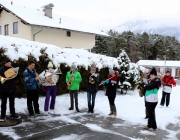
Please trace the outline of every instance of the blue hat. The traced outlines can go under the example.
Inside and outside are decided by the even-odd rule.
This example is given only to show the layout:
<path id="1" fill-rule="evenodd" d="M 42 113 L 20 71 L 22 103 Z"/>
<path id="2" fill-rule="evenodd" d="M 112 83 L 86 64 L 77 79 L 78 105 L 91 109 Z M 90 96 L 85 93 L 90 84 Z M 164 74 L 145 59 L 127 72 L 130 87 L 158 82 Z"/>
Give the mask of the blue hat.
<path id="1" fill-rule="evenodd" d="M 10 62 L 12 61 L 8 58 L 5 58 L 3 62 L 5 64 L 9 62 Z"/>
<path id="2" fill-rule="evenodd" d="M 154 75 L 157 76 L 157 72 L 155 68 L 152 68 L 150 74 L 150 75 Z"/>

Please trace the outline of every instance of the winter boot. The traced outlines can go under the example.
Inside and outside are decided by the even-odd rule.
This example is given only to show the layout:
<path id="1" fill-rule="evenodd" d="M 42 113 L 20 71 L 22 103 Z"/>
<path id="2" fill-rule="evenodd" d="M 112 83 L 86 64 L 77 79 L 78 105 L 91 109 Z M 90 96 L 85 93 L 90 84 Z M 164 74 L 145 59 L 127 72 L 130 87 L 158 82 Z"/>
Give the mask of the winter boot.
<path id="1" fill-rule="evenodd" d="M 69 110 L 73 110 L 75 108 L 71 107 L 70 106 Z"/>
<path id="2" fill-rule="evenodd" d="M 113 115 L 113 109 L 111 104 L 110 106 L 110 113 L 107 115 Z"/>
<path id="3" fill-rule="evenodd" d="M 88 113 L 92 112 L 91 111 L 91 104 L 88 104 Z"/>
<path id="4" fill-rule="evenodd" d="M 116 116 L 117 116 L 117 112 L 115 104 L 113 107 L 112 105 L 113 111 L 113 115 Z"/>
<path id="5" fill-rule="evenodd" d="M 94 113 L 94 104 L 92 104 L 91 109 L 91 113 Z"/>
<path id="6" fill-rule="evenodd" d="M 79 108 L 77 107 L 76 106 L 76 111 L 79 112 L 80 112 Z"/>

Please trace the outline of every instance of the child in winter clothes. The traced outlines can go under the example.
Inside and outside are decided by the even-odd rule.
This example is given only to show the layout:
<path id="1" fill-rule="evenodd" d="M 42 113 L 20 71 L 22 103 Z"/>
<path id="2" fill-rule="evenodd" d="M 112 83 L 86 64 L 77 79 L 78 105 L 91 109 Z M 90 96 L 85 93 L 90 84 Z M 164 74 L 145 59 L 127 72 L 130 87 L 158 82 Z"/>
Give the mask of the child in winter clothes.
<path id="1" fill-rule="evenodd" d="M 163 90 L 162 97 L 160 105 L 163 106 L 164 106 L 165 100 L 166 98 L 166 107 L 168 107 L 170 100 L 170 95 L 172 90 L 172 86 L 176 86 L 176 83 L 173 77 L 171 76 L 170 71 L 166 71 L 166 74 L 162 79 Z"/>
<path id="2" fill-rule="evenodd" d="M 66 80 L 66 82 L 69 87 L 70 98 L 71 108 L 70 106 L 69 110 L 73 110 L 74 108 L 74 99 L 75 97 L 75 101 L 76 111 L 79 112 L 80 112 L 78 106 L 78 92 L 80 83 L 82 80 L 81 75 L 78 71 L 75 64 L 73 64 L 71 65 L 71 69 L 68 73 L 67 71 Z M 72 84 L 69 84 L 70 83 Z"/>
<path id="3" fill-rule="evenodd" d="M 148 121 L 148 125 L 143 128 L 145 129 L 150 129 L 148 130 L 153 131 L 157 129 L 157 126 L 155 116 L 155 109 L 158 102 L 158 90 L 161 84 L 160 80 L 161 79 L 157 78 L 157 72 L 155 68 L 152 68 L 151 72 L 150 73 L 150 80 L 151 80 L 149 84 L 148 85 L 144 85 L 145 92 L 145 96 L 147 111 L 149 116 Z"/>
<path id="4" fill-rule="evenodd" d="M 88 74 L 86 78 L 87 88 L 87 92 L 88 108 L 88 113 L 94 113 L 95 98 L 96 96 L 97 90 L 97 86 L 99 79 L 98 80 L 98 76 L 99 75 L 95 74 L 96 70 L 96 68 L 91 68 L 91 70 L 89 74 Z M 91 102 L 91 98 L 92 100 L 92 105 Z"/>
<path id="5" fill-rule="evenodd" d="M 106 96 L 108 96 L 109 103 L 110 107 L 110 111 L 109 115 L 112 115 L 117 116 L 117 114 L 116 107 L 114 102 L 115 102 L 116 95 L 116 91 L 119 80 L 118 72 L 113 70 L 114 69 L 109 69 L 108 79 L 106 79 L 105 85 L 107 88 L 106 92 Z"/>

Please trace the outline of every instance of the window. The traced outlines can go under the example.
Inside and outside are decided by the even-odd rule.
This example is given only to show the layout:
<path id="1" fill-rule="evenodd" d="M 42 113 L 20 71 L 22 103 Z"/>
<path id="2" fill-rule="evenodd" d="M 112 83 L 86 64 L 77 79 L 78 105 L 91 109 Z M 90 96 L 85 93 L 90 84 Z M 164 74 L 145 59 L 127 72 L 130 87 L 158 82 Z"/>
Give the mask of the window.
<path id="1" fill-rule="evenodd" d="M 8 35 L 9 35 L 9 25 L 8 24 L 4 26 L 5 28 L 4 27 L 5 32 L 5 36 Z"/>
<path id="2" fill-rule="evenodd" d="M 179 77 L 180 77 L 180 68 L 176 68 L 176 75 L 174 76 Z"/>
<path id="3" fill-rule="evenodd" d="M 71 33 L 72 32 L 68 31 L 66 33 L 68 37 L 71 37 Z"/>
<path id="4" fill-rule="evenodd" d="M 18 22 L 14 22 L 13 25 L 13 34 L 17 34 L 18 32 Z"/>
<path id="5" fill-rule="evenodd" d="M 2 29 L 0 25 L 0 36 L 2 33 Z"/>

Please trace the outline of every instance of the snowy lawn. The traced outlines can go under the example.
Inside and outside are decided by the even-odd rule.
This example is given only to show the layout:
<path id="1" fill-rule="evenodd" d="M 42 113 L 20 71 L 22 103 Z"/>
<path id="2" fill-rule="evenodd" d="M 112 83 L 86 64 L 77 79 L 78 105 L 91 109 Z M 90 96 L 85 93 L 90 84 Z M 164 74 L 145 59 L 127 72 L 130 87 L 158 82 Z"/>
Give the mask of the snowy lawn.
<path id="1" fill-rule="evenodd" d="M 115 102 L 117 109 L 117 118 L 119 118 L 126 121 L 128 125 L 138 125 L 143 126 L 147 124 L 147 120 L 144 119 L 145 115 L 144 99 L 143 97 L 139 97 L 137 90 L 133 91 L 128 91 L 127 95 L 123 95 L 117 94 L 117 96 Z M 160 107 L 159 103 L 158 104 L 156 108 L 156 117 L 158 128 L 161 129 L 165 130 L 169 133 L 168 137 L 173 139 L 178 132 L 168 130 L 166 127 L 170 123 L 179 125 L 180 121 L 180 101 L 179 103 L 180 96 L 179 92 L 180 90 L 180 86 L 178 86 L 174 88 L 171 95 L 171 99 L 169 107 Z M 74 113 L 77 111 L 69 111 L 68 109 L 70 105 L 69 94 L 64 94 L 66 95 L 58 96 L 56 99 L 56 113 L 62 115 L 59 117 L 52 118 L 47 117 L 47 121 L 53 121 L 53 119 L 57 119 L 62 120 L 69 123 L 80 123 L 70 118 L 71 115 L 76 116 L 78 116 L 86 114 L 86 112 L 80 113 Z M 97 94 L 96 98 L 95 113 L 97 113 L 101 116 L 108 116 L 109 111 L 109 103 L 107 98 L 104 94 L 104 91 L 99 91 Z M 17 113 L 26 114 L 28 115 L 26 103 L 26 99 L 22 98 L 23 99 L 16 99 L 16 111 Z M 86 92 L 84 92 L 79 94 L 79 106 L 80 110 L 87 110 L 87 96 Z M 40 110 L 43 112 L 45 98 L 41 97 L 39 101 L 40 105 Z M 160 102 L 162 94 L 162 89 L 160 89 L 159 92 L 159 101 Z M 141 132 L 142 131 L 138 132 L 143 134 L 146 133 L 146 135 L 155 135 L 155 133 L 151 133 Z M 123 125 L 121 124 L 112 124 L 116 127 L 120 127 Z M 13 133 L 13 130 L 9 129 L 10 133 Z M 7 109 L 7 113 L 9 114 L 9 109 Z M 98 125 L 96 128 L 98 129 Z M 66 115 L 69 114 L 69 116 Z M 63 137 L 66 138 L 66 136 Z M 91 125 L 93 124 L 88 124 Z M 90 127 L 92 126 L 87 126 Z"/>

